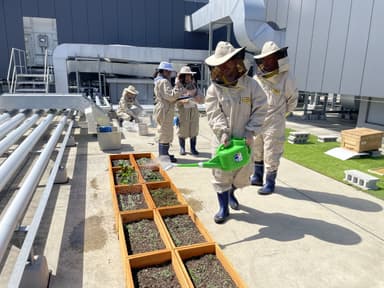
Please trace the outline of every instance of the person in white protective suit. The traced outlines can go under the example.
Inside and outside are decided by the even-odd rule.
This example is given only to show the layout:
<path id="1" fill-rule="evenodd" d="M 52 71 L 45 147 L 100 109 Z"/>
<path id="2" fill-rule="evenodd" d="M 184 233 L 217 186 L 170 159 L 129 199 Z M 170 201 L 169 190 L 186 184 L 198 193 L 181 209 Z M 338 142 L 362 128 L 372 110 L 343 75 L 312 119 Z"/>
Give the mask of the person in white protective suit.
<path id="1" fill-rule="evenodd" d="M 123 90 L 122 95 L 120 99 L 118 108 L 116 113 L 120 122 L 125 121 L 131 121 L 139 122 L 139 116 L 142 112 L 143 114 L 143 109 L 141 105 L 139 103 L 137 99 L 138 92 L 133 85 L 129 85 L 128 87 Z"/>
<path id="2" fill-rule="evenodd" d="M 158 76 L 154 80 L 154 92 L 156 100 L 154 111 L 154 117 L 157 123 L 157 132 L 159 156 L 169 156 L 171 162 L 176 162 L 177 160 L 174 156 L 169 154 L 170 143 L 173 141 L 173 121 L 175 110 L 175 102 L 181 96 L 184 91 L 184 89 L 180 81 L 176 80 L 176 84 L 173 88 L 170 81 L 171 79 L 171 75 L 176 72 L 171 63 L 162 61 L 158 67 Z"/>
<path id="3" fill-rule="evenodd" d="M 196 72 L 192 72 L 190 67 L 184 65 L 180 70 L 178 74 L 178 79 L 183 85 L 186 89 L 182 97 L 187 99 L 179 100 L 177 102 L 178 114 L 177 133 L 179 141 L 180 151 L 180 155 L 186 155 L 185 146 L 185 139 L 190 137 L 190 147 L 192 155 L 198 155 L 199 153 L 196 148 L 197 140 L 197 136 L 199 132 L 199 113 L 197 105 L 203 103 L 203 96 L 201 92 L 197 89 L 197 86 L 193 76 Z"/>
<path id="4" fill-rule="evenodd" d="M 265 195 L 274 192 L 277 173 L 281 157 L 283 153 L 283 149 L 285 138 L 285 128 L 286 116 L 297 107 L 298 93 L 293 75 L 289 72 L 288 56 L 287 51 L 288 47 L 280 48 L 272 41 L 268 41 L 263 46 L 261 54 L 254 56 L 257 68 L 257 72 L 254 78 L 264 90 L 267 96 L 268 102 L 268 110 L 263 127 L 263 132 L 255 138 L 254 149 L 254 172 L 251 178 L 251 185 L 262 186 L 257 193 Z M 266 173 L 265 178 L 265 184 L 263 184 L 264 169 Z"/>
<path id="5" fill-rule="evenodd" d="M 207 116 L 209 125 L 213 132 L 212 148 L 214 153 L 220 144 L 228 145 L 231 137 L 241 138 L 245 138 L 248 145 L 252 147 L 254 136 L 261 132 L 262 125 L 267 111 L 267 100 L 265 94 L 257 82 L 251 77 L 247 76 L 247 71 L 244 64 L 245 47 L 236 49 L 228 42 L 219 41 L 214 53 L 204 61 L 210 68 L 212 82 L 207 91 L 205 101 Z M 219 210 L 214 217 L 214 221 L 219 224 L 225 222 L 229 215 L 229 210 L 228 205 L 235 210 L 239 209 L 239 203 L 234 194 L 235 189 L 250 185 L 250 178 L 249 176 L 252 172 L 252 162 L 242 168 L 232 171 L 225 171 L 218 169 L 213 169 L 213 185 L 218 197 L 219 206 Z"/>

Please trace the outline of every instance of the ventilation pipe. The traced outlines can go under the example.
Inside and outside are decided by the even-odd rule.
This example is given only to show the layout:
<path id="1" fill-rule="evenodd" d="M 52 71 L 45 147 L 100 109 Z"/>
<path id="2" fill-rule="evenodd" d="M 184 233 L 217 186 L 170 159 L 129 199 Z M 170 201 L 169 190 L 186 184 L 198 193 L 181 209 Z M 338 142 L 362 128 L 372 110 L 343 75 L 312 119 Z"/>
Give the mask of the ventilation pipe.
<path id="1" fill-rule="evenodd" d="M 255 53 L 260 51 L 264 43 L 271 40 L 276 42 L 279 46 L 283 46 L 285 39 L 284 27 L 278 27 L 279 30 L 274 29 L 271 25 L 267 23 L 265 1 L 263 0 L 210 0 L 208 4 L 204 6 L 191 15 L 186 17 L 186 31 L 192 31 L 209 32 L 210 24 L 215 24 L 215 29 L 233 23 L 234 34 L 238 43 L 243 47 L 247 47 L 247 51 Z M 277 26 L 276 24 L 272 26 Z"/>

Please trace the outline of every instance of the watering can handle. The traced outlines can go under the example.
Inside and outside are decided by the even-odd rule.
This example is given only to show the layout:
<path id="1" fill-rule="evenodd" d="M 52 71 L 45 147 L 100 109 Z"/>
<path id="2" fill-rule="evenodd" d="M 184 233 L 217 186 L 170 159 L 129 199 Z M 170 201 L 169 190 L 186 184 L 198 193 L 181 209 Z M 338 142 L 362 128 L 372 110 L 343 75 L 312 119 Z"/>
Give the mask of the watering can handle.
<path id="1" fill-rule="evenodd" d="M 229 142 L 229 145 L 225 146 L 223 145 L 225 144 L 220 144 L 217 150 L 220 151 L 230 147 L 233 145 L 237 144 L 237 145 L 247 146 L 250 152 L 250 147 L 247 145 L 246 144 L 246 139 L 244 138 L 231 138 Z"/>

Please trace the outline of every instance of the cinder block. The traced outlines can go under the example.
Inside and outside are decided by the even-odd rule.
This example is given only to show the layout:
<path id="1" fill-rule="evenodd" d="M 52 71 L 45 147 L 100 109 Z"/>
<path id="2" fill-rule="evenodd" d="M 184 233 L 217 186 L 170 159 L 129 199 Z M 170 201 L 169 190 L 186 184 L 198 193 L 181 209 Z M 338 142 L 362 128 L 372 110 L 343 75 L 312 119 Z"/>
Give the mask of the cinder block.
<path id="1" fill-rule="evenodd" d="M 345 175 L 345 179 L 344 180 L 352 184 L 365 190 L 376 190 L 377 188 L 376 182 L 380 179 L 360 171 L 356 170 L 346 170 L 344 171 Z"/>
<path id="2" fill-rule="evenodd" d="M 323 136 L 318 136 L 318 139 L 317 137 L 318 142 L 336 142 L 338 137 L 339 136 L 333 135 L 321 135 Z"/>

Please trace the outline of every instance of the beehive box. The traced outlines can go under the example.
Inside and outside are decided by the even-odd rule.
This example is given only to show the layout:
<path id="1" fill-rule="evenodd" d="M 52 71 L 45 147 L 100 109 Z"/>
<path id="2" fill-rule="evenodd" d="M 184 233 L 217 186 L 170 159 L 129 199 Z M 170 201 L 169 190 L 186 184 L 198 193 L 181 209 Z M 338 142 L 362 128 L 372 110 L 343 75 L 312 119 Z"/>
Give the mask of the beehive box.
<path id="1" fill-rule="evenodd" d="M 375 130 L 367 128 L 356 128 L 354 129 L 350 129 L 341 131 L 341 147 L 344 148 L 355 151 L 360 153 L 361 152 L 377 150 L 382 146 L 382 139 L 384 132 L 379 130 Z"/>

